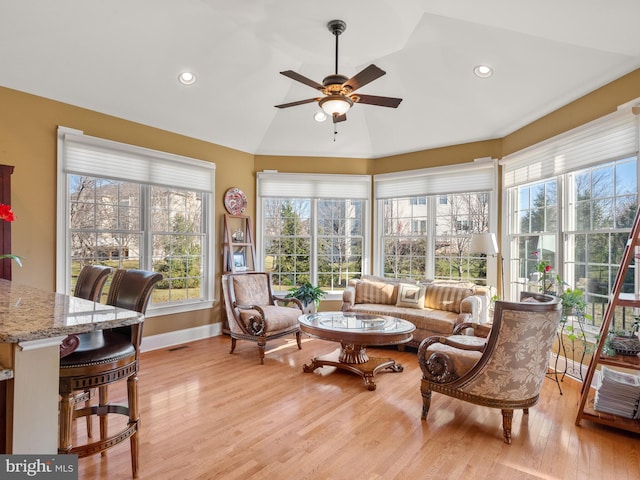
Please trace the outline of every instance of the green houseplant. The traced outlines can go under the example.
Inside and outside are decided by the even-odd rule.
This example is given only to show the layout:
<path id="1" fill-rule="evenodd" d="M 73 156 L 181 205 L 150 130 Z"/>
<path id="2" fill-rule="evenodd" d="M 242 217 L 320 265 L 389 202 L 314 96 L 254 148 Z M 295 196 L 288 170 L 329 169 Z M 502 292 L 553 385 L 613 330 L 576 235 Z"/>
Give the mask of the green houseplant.
<path id="1" fill-rule="evenodd" d="M 326 294 L 323 290 L 307 281 L 298 286 L 290 288 L 286 298 L 296 298 L 301 301 L 306 312 L 309 306 L 309 310 L 317 310 L 318 307 L 321 300 Z"/>

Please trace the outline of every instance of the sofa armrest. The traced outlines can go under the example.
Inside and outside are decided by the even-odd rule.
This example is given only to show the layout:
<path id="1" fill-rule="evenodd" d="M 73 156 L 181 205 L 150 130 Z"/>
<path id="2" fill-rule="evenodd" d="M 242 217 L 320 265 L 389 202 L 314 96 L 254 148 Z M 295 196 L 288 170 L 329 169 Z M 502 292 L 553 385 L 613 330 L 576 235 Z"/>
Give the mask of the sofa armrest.
<path id="1" fill-rule="evenodd" d="M 463 299 L 460 304 L 460 312 L 463 313 L 469 314 L 471 318 L 469 321 L 476 323 L 482 323 L 480 319 L 480 313 L 482 309 L 482 300 L 477 296 L 473 295 Z"/>
<path id="2" fill-rule="evenodd" d="M 355 286 L 347 286 L 343 291 L 341 311 L 348 311 L 354 306 L 355 300 Z"/>

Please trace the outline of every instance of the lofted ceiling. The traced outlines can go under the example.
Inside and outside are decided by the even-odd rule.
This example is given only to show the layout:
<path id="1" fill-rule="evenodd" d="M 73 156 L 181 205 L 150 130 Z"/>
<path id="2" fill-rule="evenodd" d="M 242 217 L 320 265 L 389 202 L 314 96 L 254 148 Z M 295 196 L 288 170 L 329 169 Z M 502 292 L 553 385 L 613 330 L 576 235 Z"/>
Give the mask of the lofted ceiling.
<path id="1" fill-rule="evenodd" d="M 336 3 L 301 0 L 0 0 L 0 85 L 255 154 L 372 158 L 501 137 L 640 66 L 640 45 L 637 26 L 640 16 L 640 0 L 541 0 L 526 2 L 507 0 L 355 0 Z M 340 37 L 339 72 L 349 77 L 373 63 L 388 73 L 361 89 L 361 93 L 404 98 L 398 109 L 357 104 L 349 111 L 347 121 L 338 124 L 335 137 L 331 120 L 318 124 L 312 117 L 319 107 L 314 103 L 278 110 L 275 105 L 317 96 L 316 90 L 278 74 L 290 69 L 318 82 L 334 71 L 334 38 L 325 25 L 334 18 L 346 21 L 347 29 Z M 472 72 L 477 64 L 489 64 L 496 73 L 489 79 L 478 79 Z M 178 84 L 177 77 L 185 69 L 197 74 L 197 82 L 189 87 Z"/>

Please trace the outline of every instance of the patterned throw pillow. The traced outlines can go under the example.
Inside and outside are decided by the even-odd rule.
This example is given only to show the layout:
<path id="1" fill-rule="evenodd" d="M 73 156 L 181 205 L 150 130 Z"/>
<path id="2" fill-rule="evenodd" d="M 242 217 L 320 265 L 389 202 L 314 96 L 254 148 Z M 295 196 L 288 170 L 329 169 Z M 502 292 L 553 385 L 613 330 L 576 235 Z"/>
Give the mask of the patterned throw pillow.
<path id="1" fill-rule="evenodd" d="M 395 304 L 396 294 L 396 286 L 388 283 L 380 282 L 359 281 L 356 286 L 355 299 L 356 304 L 366 303 L 389 304 L 391 305 Z"/>
<path id="2" fill-rule="evenodd" d="M 424 305 L 426 286 L 422 285 L 399 284 L 398 296 L 396 304 L 398 306 L 420 309 L 424 309 Z"/>

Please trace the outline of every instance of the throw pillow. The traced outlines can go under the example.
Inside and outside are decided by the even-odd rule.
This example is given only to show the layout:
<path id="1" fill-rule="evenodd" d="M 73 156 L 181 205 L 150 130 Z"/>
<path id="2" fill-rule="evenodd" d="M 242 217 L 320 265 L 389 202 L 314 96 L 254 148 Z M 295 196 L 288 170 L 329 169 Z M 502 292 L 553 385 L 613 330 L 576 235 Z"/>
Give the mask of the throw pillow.
<path id="1" fill-rule="evenodd" d="M 392 284 L 381 282 L 358 281 L 356 285 L 355 299 L 355 303 L 372 303 L 393 305 L 395 302 L 395 297 L 396 287 Z"/>
<path id="2" fill-rule="evenodd" d="M 396 306 L 406 307 L 420 309 L 424 309 L 424 305 L 426 286 L 422 285 L 401 284 L 399 285 L 398 296 Z"/>

